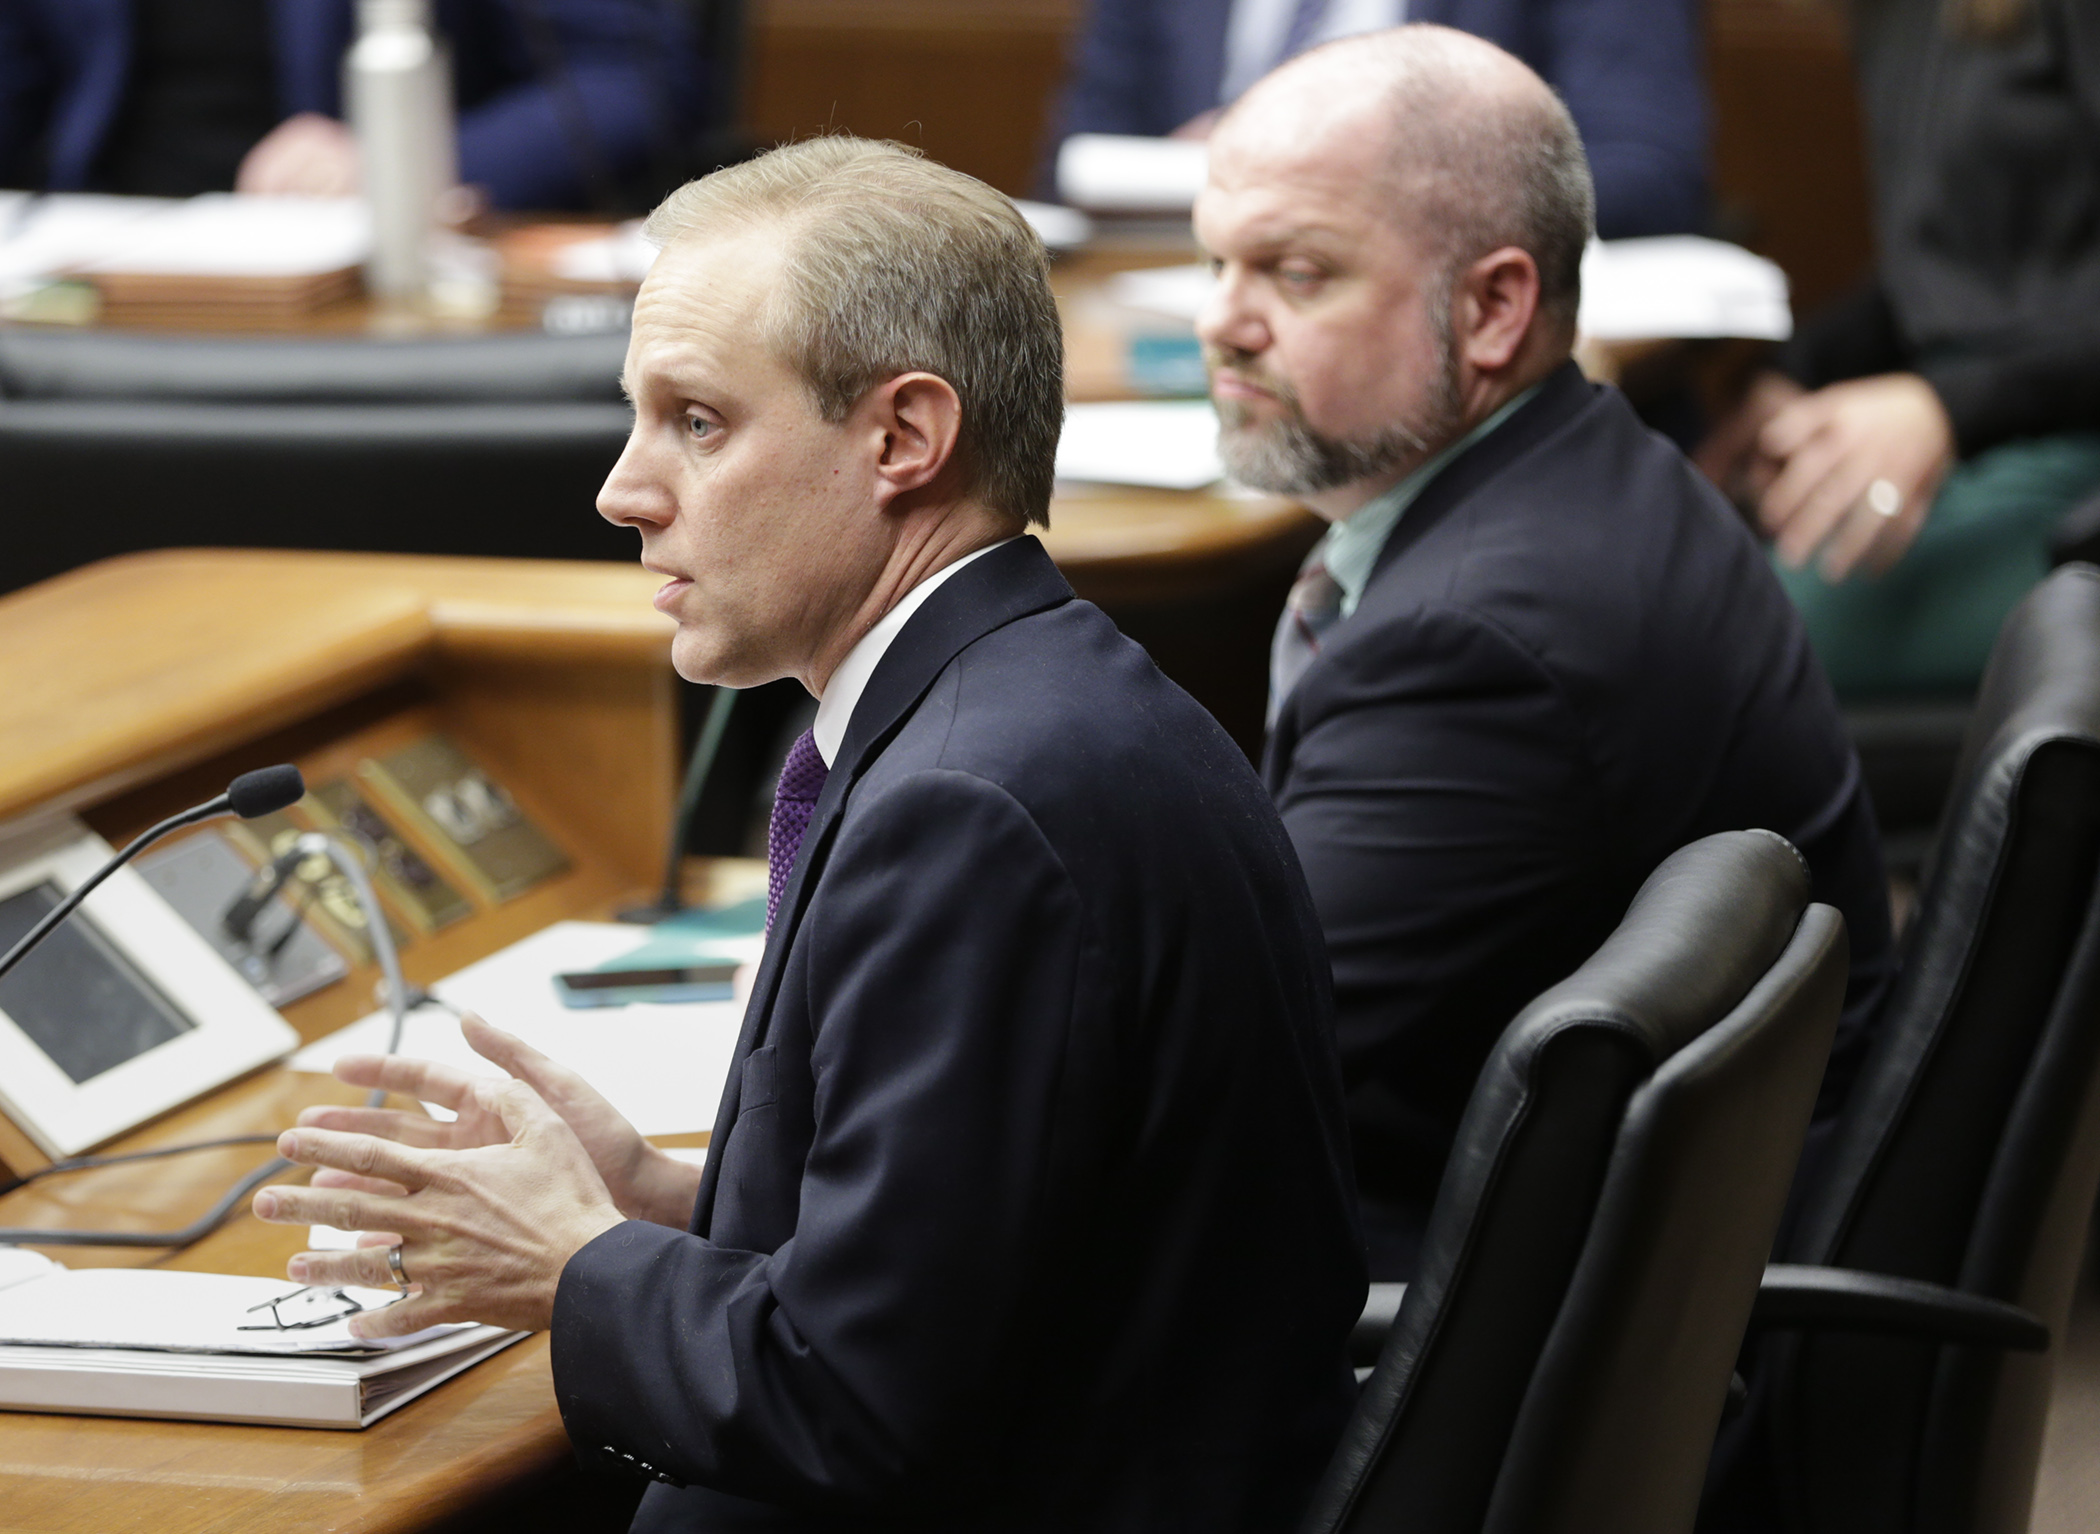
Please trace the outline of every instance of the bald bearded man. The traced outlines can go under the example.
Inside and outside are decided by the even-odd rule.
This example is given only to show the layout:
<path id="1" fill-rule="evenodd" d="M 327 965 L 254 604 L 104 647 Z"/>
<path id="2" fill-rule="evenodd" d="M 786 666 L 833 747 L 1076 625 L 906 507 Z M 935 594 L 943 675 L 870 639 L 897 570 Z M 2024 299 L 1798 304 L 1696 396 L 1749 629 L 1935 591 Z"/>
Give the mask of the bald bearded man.
<path id="1" fill-rule="evenodd" d="M 1469 1089 L 1495 1037 L 1529 998 L 1569 974 L 1612 928 L 1643 878 L 1673 849 L 1711 832 L 1754 826 L 1779 831 L 1806 855 L 1817 898 L 1843 910 L 1852 936 L 1853 976 L 1823 1111 L 1835 1106 L 1864 1045 L 1892 964 L 1881 851 L 1857 762 L 1800 623 L 1740 520 L 1667 442 L 1645 430 L 1617 391 L 1589 383 L 1569 359 L 1594 194 L 1569 113 L 1531 69 L 1488 43 L 1442 27 L 1408 25 L 1314 49 L 1257 84 L 1219 123 L 1194 227 L 1220 278 L 1201 323 L 1226 464 L 1243 483 L 1299 497 L 1333 525 L 1308 559 L 1276 634 L 1265 776 L 1305 867 L 1327 939 L 1373 1277 L 1407 1278 Z"/>

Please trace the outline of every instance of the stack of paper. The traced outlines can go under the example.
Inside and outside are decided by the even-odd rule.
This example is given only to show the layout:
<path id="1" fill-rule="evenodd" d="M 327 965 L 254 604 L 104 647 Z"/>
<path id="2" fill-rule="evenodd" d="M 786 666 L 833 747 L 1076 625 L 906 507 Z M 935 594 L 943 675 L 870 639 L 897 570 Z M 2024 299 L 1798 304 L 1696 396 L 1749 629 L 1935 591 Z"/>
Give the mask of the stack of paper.
<path id="1" fill-rule="evenodd" d="M 1207 177 L 1207 145 L 1202 141 L 1084 133 L 1069 136 L 1059 148 L 1055 176 L 1060 197 L 1078 207 L 1104 213 L 1188 213 Z"/>
<path id="2" fill-rule="evenodd" d="M 370 215 L 362 199 L 268 197 L 215 194 L 193 198 L 128 227 L 115 250 L 73 268 L 101 291 L 104 320 L 179 318 L 199 308 L 236 312 L 255 319 L 299 315 L 355 292 L 371 245 Z"/>
<path id="3" fill-rule="evenodd" d="M 1584 255 L 1578 328 L 1583 335 L 1601 341 L 1719 338 L 1783 340 L 1792 332 L 1787 278 L 1774 262 L 1739 247 L 1703 237 L 1673 236 L 1592 243 Z M 1108 281 L 1108 297 L 1124 307 L 1194 322 L 1211 292 L 1215 281 L 1206 266 L 1194 264 L 1123 272 Z"/>
<path id="4" fill-rule="evenodd" d="M 1093 236 L 1093 221 L 1082 212 L 1072 207 L 1017 199 L 1014 205 L 1048 250 L 1055 252 L 1073 250 L 1085 245 Z"/>
<path id="5" fill-rule="evenodd" d="M 591 296 L 630 301 L 657 254 L 656 248 L 641 238 L 639 222 L 618 223 L 527 223 L 500 232 L 490 244 L 499 262 L 504 295 L 509 302 L 526 306 L 543 305 L 552 299 Z"/>
<path id="6" fill-rule="evenodd" d="M 347 1319 L 289 1331 L 271 1328 L 273 1300 L 286 1320 L 300 1320 L 302 1303 L 319 1315 L 383 1307 L 400 1297 L 387 1289 L 306 1290 L 285 1280 L 147 1269 L 67 1270 L 29 1253 L 2 1248 L 8 1259 L 0 1268 L 0 1409 L 259 1423 L 353 1429 L 365 1426 L 527 1334 L 467 1324 L 429 1328 L 403 1337 L 368 1343 L 350 1336 Z"/>
<path id="7" fill-rule="evenodd" d="M 1192 490 L 1211 485 L 1224 476 L 1217 450 L 1217 417 L 1208 401 L 1075 404 L 1068 406 L 1056 461 L 1056 477 L 1061 480 Z"/>
<path id="8" fill-rule="evenodd" d="M 1675 338 L 1742 338 L 1780 341 L 1789 337 L 1792 326 L 1787 278 L 1776 263 L 1730 244 L 1691 235 L 1593 242 L 1584 255 L 1579 330 L 1600 342 Z"/>
<path id="9" fill-rule="evenodd" d="M 42 195 L 0 191 L 0 299 L 13 296 L 119 251 L 142 222 L 182 205 L 174 200 L 82 194 Z"/>

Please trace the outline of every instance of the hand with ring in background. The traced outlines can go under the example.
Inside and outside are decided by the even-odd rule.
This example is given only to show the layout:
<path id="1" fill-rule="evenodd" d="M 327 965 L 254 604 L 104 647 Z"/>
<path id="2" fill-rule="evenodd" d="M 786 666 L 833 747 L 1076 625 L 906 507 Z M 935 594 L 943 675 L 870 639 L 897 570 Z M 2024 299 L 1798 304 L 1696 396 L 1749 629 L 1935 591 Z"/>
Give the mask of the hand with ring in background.
<path id="1" fill-rule="evenodd" d="M 1834 583 L 1856 572 L 1879 574 L 1895 564 L 1911 546 L 1955 457 L 1954 430 L 1932 386 L 1914 374 L 1890 374 L 1836 383 L 1812 392 L 1772 387 L 1752 391 L 1764 417 L 1746 437 L 1750 446 L 1737 486 L 1754 507 L 1757 521 L 1785 565 L 1800 569 L 1814 557 L 1823 576 Z M 1702 449 L 1702 467 L 1713 468 Z"/>

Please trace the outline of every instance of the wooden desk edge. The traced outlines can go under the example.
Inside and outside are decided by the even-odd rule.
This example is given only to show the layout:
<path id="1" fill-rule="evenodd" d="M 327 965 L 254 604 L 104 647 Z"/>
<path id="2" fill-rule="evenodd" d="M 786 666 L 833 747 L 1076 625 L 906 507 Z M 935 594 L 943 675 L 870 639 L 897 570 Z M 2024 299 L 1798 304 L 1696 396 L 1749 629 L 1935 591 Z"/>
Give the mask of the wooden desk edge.
<path id="1" fill-rule="evenodd" d="M 119 588 L 141 571 L 159 572 L 173 586 L 190 573 L 252 570 L 256 580 L 317 580 L 340 592 L 359 588 L 376 597 L 393 596 L 319 663 L 308 657 L 259 679 L 250 676 L 239 700 L 206 694 L 141 728 L 99 729 L 48 746 L 22 770 L 0 776 L 0 821 L 35 810 L 79 808 L 198 761 L 413 671 L 434 654 L 466 659 L 668 664 L 672 623 L 647 604 L 655 579 L 637 568 L 587 563 L 273 551 L 172 549 L 118 556 L 0 599 L 0 612 L 75 603 L 101 585 Z"/>

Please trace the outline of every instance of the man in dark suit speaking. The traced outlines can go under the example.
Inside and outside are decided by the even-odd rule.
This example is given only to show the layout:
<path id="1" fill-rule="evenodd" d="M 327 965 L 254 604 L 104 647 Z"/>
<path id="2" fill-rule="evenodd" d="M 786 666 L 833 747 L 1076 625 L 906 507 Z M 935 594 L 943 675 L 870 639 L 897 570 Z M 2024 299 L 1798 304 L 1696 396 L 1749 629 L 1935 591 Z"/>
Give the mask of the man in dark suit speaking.
<path id="1" fill-rule="evenodd" d="M 1672 850 L 1712 831 L 1757 826 L 1783 833 L 1807 855 L 1817 896 L 1846 915 L 1854 964 L 1846 1017 L 1826 1086 L 1834 1102 L 1859 1058 L 1890 970 L 1890 934 L 1879 846 L 1855 756 L 1796 616 L 1740 521 L 1667 442 L 1645 431 L 1617 391 L 1589 383 L 1569 360 L 1592 197 L 1582 147 L 1566 110 L 1531 70 L 1490 44 L 1443 27 L 1408 26 L 1318 48 L 1258 83 L 1220 122 L 1194 223 L 1220 278 L 1202 322 L 1225 461 L 1242 482 L 1301 497 L 1333 525 L 1307 561 L 1275 636 L 1266 777 L 1305 867 L 1329 942 L 1354 1147 L 1374 1277 L 1409 1277 L 1433 1195 L 1475 1075 L 1499 1032 L 1530 997 L 1569 974 L 1611 929 L 1644 877 Z"/>
<path id="2" fill-rule="evenodd" d="M 684 188 L 651 221 L 666 249 L 638 298 L 627 375 L 636 428 L 600 499 L 605 516 L 640 529 L 683 675 L 738 686 L 792 674 L 821 699 L 815 727 L 790 754 L 774 815 L 773 917 L 703 1176 L 649 1148 L 579 1081 L 487 1027 L 469 1036 L 521 1080 L 501 1086 L 406 1061 L 344 1064 L 342 1075 L 461 1107 L 456 1125 L 385 1111 L 317 1109 L 283 1139 L 284 1154 L 326 1168 L 312 1189 L 271 1189 L 256 1200 L 263 1217 L 397 1234 L 400 1244 L 296 1259 L 295 1280 L 420 1285 L 417 1296 L 359 1320 L 372 1335 L 465 1318 L 551 1329 L 555 1392 L 583 1460 L 653 1475 L 637 1526 L 650 1529 L 1288 1530 L 1338 1434 L 1353 1395 L 1343 1349 L 1363 1288 L 1318 924 L 1275 811 L 1230 739 L 1095 608 L 1076 599 L 1025 524 L 1045 520 L 1062 409 L 1060 330 L 1040 245 L 1004 196 L 898 148 L 833 137 L 793 146 Z"/>

